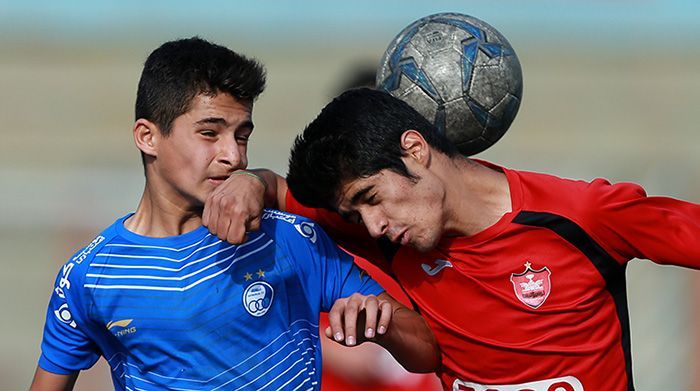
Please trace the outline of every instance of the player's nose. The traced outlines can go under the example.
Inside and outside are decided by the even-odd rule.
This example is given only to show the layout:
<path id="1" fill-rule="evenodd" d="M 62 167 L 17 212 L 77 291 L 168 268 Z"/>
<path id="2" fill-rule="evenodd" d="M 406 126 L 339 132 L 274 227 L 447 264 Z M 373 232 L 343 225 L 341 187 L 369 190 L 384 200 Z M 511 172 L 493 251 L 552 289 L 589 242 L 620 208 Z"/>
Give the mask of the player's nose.
<path id="1" fill-rule="evenodd" d="M 362 219 L 370 235 L 374 238 L 378 238 L 385 235 L 387 233 L 388 223 L 386 219 L 379 213 L 366 212 L 362 214 Z"/>
<path id="2" fill-rule="evenodd" d="M 221 163 L 227 165 L 232 168 L 238 168 L 241 163 L 243 156 L 238 144 L 235 139 L 229 140 L 222 139 L 219 143 L 218 158 L 217 160 Z"/>

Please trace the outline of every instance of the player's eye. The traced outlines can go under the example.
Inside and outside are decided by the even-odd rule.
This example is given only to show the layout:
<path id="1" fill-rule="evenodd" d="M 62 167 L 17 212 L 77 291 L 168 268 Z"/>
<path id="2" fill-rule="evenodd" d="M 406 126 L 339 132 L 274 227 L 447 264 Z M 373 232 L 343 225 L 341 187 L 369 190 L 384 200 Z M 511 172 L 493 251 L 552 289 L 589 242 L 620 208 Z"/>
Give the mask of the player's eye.
<path id="1" fill-rule="evenodd" d="M 249 140 L 252 133 L 252 130 L 245 130 L 245 129 L 239 131 L 235 133 L 235 139 L 240 143 L 247 143 Z"/>
<path id="2" fill-rule="evenodd" d="M 349 220 L 351 223 L 358 224 L 362 224 L 363 221 L 361 216 L 360 213 L 357 212 L 353 212 L 350 216 Z"/>
<path id="3" fill-rule="evenodd" d="M 204 129 L 199 132 L 202 136 L 210 138 L 210 137 L 214 137 L 216 136 L 216 132 L 214 130 L 208 129 Z"/>
<path id="4" fill-rule="evenodd" d="M 366 203 L 370 205 L 375 205 L 379 202 L 379 198 L 378 198 L 376 193 L 371 194 L 366 200 Z"/>

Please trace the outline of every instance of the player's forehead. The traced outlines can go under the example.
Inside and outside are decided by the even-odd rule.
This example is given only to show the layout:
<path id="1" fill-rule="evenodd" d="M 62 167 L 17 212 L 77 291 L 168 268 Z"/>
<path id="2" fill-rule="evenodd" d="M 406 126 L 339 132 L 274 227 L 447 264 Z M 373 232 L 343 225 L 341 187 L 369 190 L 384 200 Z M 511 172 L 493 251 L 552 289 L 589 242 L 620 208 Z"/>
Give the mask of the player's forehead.
<path id="1" fill-rule="evenodd" d="M 205 93 L 200 93 L 191 100 L 188 110 L 178 118 L 191 125 L 196 125 L 204 123 L 226 127 L 233 127 L 235 128 L 243 126 L 252 128 L 252 113 L 253 105 L 252 101 L 237 99 L 226 93 L 209 94 Z"/>

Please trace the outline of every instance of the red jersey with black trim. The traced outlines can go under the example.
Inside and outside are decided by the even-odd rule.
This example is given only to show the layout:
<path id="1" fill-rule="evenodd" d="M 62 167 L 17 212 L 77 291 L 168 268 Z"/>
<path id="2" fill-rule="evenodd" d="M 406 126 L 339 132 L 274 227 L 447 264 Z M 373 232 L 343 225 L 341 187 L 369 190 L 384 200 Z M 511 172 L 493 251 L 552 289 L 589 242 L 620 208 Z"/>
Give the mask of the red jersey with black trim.
<path id="1" fill-rule="evenodd" d="M 591 182 L 570 180 L 543 174 L 511 170 L 480 162 L 505 174 L 511 189 L 512 212 L 505 214 L 496 224 L 473 236 L 445 238 L 429 253 L 420 253 L 406 247 L 383 251 L 383 260 L 361 229 L 343 222 L 334 213 L 301 207 L 288 193 L 287 210 L 307 215 L 325 225 L 347 249 L 372 260 L 393 274 L 433 330 L 442 352 L 441 380 L 446 389 L 475 391 L 556 390 L 633 390 L 625 268 L 632 258 L 645 258 L 658 263 L 700 268 L 700 205 L 666 197 L 648 197 L 639 185 L 628 183 L 612 184 L 600 178 Z"/>

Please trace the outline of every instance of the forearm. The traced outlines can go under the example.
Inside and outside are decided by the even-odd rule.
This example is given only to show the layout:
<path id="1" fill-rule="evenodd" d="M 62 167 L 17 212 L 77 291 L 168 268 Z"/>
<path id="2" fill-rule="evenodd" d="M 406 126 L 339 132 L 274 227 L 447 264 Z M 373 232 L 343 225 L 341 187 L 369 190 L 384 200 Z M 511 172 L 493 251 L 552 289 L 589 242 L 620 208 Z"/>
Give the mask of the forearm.
<path id="1" fill-rule="evenodd" d="M 440 352 L 433 334 L 425 321 L 418 313 L 403 306 L 399 306 L 394 309 L 391 322 L 385 335 L 377 334 L 376 342 L 388 350 L 401 365 L 410 372 L 425 373 L 434 372 L 439 368 L 441 359 Z"/>
<path id="2" fill-rule="evenodd" d="M 78 376 L 78 372 L 67 375 L 60 375 L 49 372 L 37 366 L 35 374 L 31 385 L 29 389 L 31 391 L 69 391 L 73 389 Z"/>
<path id="3" fill-rule="evenodd" d="M 286 200 L 287 186 L 285 178 L 268 169 L 254 169 L 248 170 L 261 178 L 266 183 L 266 187 L 264 197 L 264 201 L 265 207 L 274 209 L 285 210 L 286 204 Z"/>

